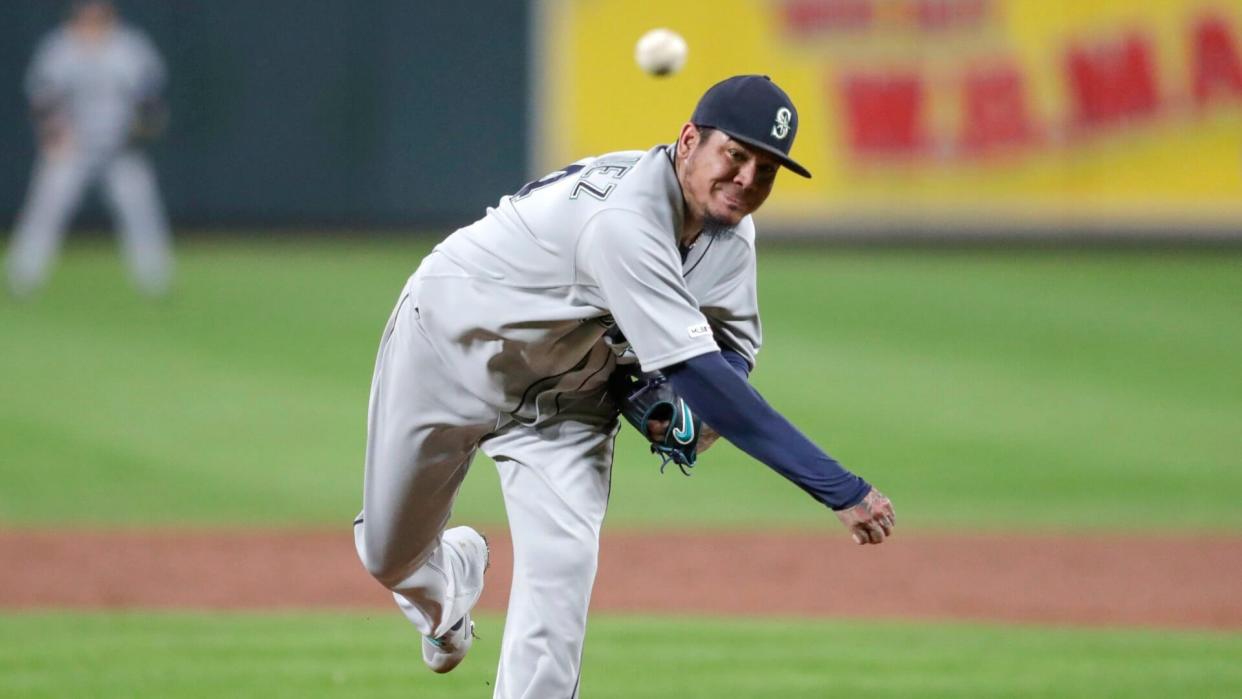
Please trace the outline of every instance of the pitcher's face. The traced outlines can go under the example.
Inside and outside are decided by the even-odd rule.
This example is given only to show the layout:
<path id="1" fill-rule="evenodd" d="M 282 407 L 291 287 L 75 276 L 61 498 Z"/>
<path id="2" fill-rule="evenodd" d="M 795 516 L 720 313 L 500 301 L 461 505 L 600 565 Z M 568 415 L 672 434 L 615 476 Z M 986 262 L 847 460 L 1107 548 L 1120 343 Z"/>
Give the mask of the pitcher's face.
<path id="1" fill-rule="evenodd" d="M 701 129 L 688 123 L 683 129 L 677 145 L 677 155 L 681 162 L 679 173 L 684 197 L 691 214 L 709 224 L 716 224 L 728 227 L 736 226 L 744 217 L 759 209 L 771 192 L 780 163 L 770 155 L 736 140 L 716 129 Z"/>

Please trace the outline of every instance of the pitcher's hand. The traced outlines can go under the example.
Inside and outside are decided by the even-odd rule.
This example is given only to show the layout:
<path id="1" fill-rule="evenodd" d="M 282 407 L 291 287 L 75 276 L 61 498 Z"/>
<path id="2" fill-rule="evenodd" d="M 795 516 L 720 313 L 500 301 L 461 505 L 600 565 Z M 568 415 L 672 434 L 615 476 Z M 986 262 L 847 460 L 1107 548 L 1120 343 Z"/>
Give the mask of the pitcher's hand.
<path id="1" fill-rule="evenodd" d="M 895 515 L 891 501 L 873 487 L 862 501 L 853 507 L 834 512 L 851 533 L 855 542 L 860 545 L 879 544 L 892 534 L 895 523 Z"/>

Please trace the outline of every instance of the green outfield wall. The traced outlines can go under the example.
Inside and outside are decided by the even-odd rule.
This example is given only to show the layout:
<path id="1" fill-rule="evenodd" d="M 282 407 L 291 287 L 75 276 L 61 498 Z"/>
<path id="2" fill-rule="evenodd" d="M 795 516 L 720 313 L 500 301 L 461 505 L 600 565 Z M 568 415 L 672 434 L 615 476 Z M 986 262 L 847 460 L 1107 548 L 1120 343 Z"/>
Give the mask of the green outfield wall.
<path id="1" fill-rule="evenodd" d="M 462 3 L 427 3 L 398 0 L 265 0 L 259 3 L 122 0 L 117 3 L 125 17 L 148 32 L 169 63 L 171 122 L 167 136 L 154 151 L 171 217 L 178 226 L 279 225 L 373 226 L 457 222 L 475 216 L 483 204 L 524 183 L 527 79 L 527 9 L 524 3 L 484 0 Z M 34 145 L 23 92 L 23 75 L 40 37 L 56 25 L 69 3 L 46 0 L 7 0 L 0 4 L 0 221 L 11 224 L 25 194 Z"/>

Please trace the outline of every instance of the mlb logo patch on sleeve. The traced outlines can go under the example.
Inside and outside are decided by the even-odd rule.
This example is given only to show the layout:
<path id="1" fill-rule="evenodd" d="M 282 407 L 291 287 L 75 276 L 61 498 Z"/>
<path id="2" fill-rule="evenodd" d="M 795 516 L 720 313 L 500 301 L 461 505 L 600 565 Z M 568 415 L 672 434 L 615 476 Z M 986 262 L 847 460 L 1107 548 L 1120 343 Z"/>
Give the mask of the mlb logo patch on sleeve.
<path id="1" fill-rule="evenodd" d="M 711 336 L 712 332 L 709 324 L 703 322 L 702 324 L 692 325 L 687 328 L 690 338 L 698 338 L 704 336 Z"/>

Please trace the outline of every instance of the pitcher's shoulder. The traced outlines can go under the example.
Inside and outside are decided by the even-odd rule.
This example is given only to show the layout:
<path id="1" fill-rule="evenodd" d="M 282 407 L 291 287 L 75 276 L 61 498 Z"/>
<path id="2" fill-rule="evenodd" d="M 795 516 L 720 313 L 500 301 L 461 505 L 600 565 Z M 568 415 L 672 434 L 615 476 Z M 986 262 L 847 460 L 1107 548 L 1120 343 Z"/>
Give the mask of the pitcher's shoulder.
<path id="1" fill-rule="evenodd" d="M 618 164 L 622 165 L 627 164 L 632 166 L 644 157 L 648 153 L 646 151 L 636 150 L 622 150 L 601 154 L 591 159 L 593 165 Z"/>
<path id="2" fill-rule="evenodd" d="M 747 215 L 734 227 L 730 231 L 732 237 L 744 243 L 753 252 L 755 246 L 756 230 L 752 215 Z"/>

